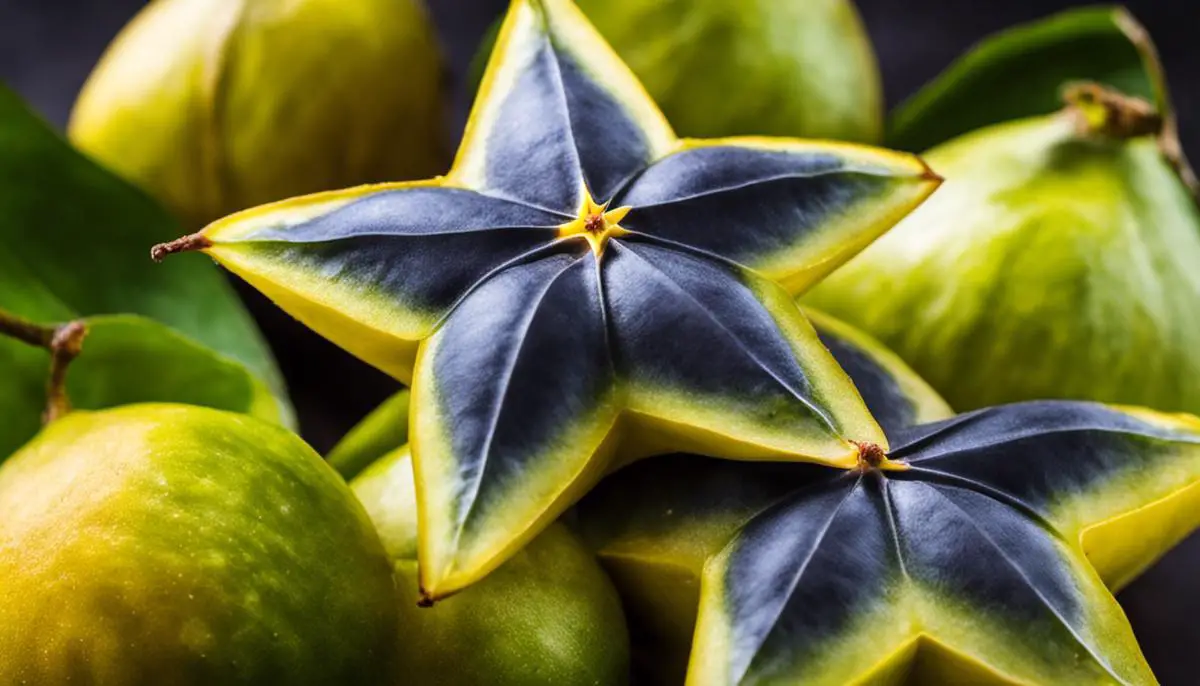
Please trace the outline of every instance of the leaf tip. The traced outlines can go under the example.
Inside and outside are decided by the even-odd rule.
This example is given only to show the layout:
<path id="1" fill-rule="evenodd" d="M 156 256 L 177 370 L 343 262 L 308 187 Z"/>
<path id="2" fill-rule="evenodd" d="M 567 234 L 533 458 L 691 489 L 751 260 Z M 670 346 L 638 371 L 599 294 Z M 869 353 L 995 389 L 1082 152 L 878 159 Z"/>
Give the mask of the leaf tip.
<path id="1" fill-rule="evenodd" d="M 161 263 L 166 256 L 177 253 L 203 250 L 212 246 L 212 241 L 206 236 L 201 233 L 197 233 L 184 236 L 169 242 L 157 244 L 151 248 L 150 257 L 155 263 Z"/>

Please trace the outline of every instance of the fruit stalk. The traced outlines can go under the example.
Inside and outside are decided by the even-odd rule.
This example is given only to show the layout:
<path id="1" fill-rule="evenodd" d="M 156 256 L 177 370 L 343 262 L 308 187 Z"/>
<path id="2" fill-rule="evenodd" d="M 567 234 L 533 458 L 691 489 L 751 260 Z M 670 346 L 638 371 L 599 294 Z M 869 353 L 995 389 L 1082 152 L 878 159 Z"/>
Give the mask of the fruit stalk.
<path id="1" fill-rule="evenodd" d="M 1083 136 L 1123 140 L 1148 135 L 1157 135 L 1162 131 L 1164 119 L 1152 104 L 1140 98 L 1129 96 L 1095 82 L 1081 82 L 1068 85 L 1063 92 L 1063 98 L 1066 103 L 1066 110 L 1074 120 L 1078 132 Z"/>
<path id="2" fill-rule="evenodd" d="M 51 370 L 47 388 L 47 403 L 43 418 L 43 423 L 49 423 L 69 413 L 71 406 L 65 387 L 67 367 L 81 353 L 83 341 L 87 334 L 86 325 L 77 320 L 54 326 L 39 325 L 0 308 L 0 334 L 34 347 L 45 349 L 51 354 Z"/>
<path id="3" fill-rule="evenodd" d="M 1080 135 L 1085 137 L 1124 140 L 1149 135 L 1157 136 L 1160 151 L 1190 192 L 1194 200 L 1200 205 L 1200 181 L 1184 155 L 1173 115 L 1164 116 L 1150 103 L 1140 98 L 1128 96 L 1114 89 L 1092 82 L 1069 84 L 1062 93 L 1066 105 L 1065 112 L 1073 118 Z"/>

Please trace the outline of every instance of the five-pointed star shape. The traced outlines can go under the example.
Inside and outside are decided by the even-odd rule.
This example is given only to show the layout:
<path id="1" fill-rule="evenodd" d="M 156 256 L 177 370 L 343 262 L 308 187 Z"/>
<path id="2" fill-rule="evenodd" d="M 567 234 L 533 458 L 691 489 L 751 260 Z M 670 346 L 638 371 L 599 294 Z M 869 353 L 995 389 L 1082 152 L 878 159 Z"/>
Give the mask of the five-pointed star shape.
<path id="1" fill-rule="evenodd" d="M 411 432 L 420 508 L 420 565 L 423 592 L 431 599 L 461 589 L 498 565 L 588 490 L 615 463 L 680 448 L 722 457 L 806 460 L 852 466 L 860 443 L 884 443 L 880 430 L 791 299 L 856 253 L 927 197 L 941 181 L 916 157 L 854 145 L 767 139 L 680 140 L 629 71 L 568 0 L 515 0 L 504 24 L 454 166 L 447 176 L 429 181 L 371 186 L 298 198 L 233 215 L 154 253 L 200 248 L 243 277 L 296 317 L 351 352 L 413 385 Z"/>
<path id="2" fill-rule="evenodd" d="M 900 683 L 1155 683 L 1124 616 L 1112 595 L 1200 523 L 1200 420 L 1088 403 L 1045 401 L 997 407 L 892 433 L 893 451 L 846 472 L 813 465 L 737 464 L 679 456 L 652 459 L 621 471 L 588 498 L 581 511 L 585 531 L 625 595 L 634 622 L 650 620 L 649 645 L 659 644 L 681 672 L 690 645 L 689 685 Z"/>

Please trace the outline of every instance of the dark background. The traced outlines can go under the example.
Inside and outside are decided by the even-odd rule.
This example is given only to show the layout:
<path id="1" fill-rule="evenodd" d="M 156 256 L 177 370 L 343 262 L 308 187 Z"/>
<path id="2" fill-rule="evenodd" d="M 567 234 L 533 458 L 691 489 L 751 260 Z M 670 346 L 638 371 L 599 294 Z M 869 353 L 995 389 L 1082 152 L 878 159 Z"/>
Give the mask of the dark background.
<path id="1" fill-rule="evenodd" d="M 55 126 L 64 126 L 74 96 L 109 40 L 144 3 L 139 0 L 0 0 L 0 79 L 18 91 Z M 979 38 L 1007 26 L 1085 4 L 1068 0 L 856 0 L 878 52 L 888 103 L 893 105 L 912 93 Z M 306 439 L 323 451 L 397 386 L 295 323 L 248 288 L 240 289 L 273 345 L 299 411 Z M 1160 681 L 1173 686 L 1200 684 L 1200 536 L 1194 536 L 1119 596 Z M 1129 0 L 1124 4 L 1147 26 L 1161 51 L 1181 125 L 1183 143 L 1194 159 L 1200 155 L 1200 5 L 1200 0 Z M 460 118 L 471 97 L 461 89 L 462 75 L 482 33 L 506 5 L 505 0 L 429 0 L 451 71 L 449 112 Z"/>

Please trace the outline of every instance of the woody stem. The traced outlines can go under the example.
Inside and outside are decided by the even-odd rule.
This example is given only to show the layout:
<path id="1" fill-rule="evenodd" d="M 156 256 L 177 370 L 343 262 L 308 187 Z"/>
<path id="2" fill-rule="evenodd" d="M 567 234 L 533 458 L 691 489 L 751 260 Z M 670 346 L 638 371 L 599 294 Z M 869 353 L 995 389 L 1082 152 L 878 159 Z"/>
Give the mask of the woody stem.
<path id="1" fill-rule="evenodd" d="M 1112 88 L 1092 82 L 1069 84 L 1063 91 L 1063 98 L 1066 103 L 1065 111 L 1073 120 L 1080 136 L 1124 140 L 1144 136 L 1155 136 L 1164 159 L 1170 164 L 1196 203 L 1200 206 L 1200 180 L 1186 158 L 1179 141 L 1177 123 L 1172 113 L 1163 114 L 1152 104 L 1139 98 L 1126 95 Z"/>
<path id="2" fill-rule="evenodd" d="M 71 363 L 81 352 L 83 340 L 87 334 L 87 328 L 82 322 L 74 321 L 52 326 L 37 324 L 0 308 L 0 334 L 34 347 L 42 348 L 51 354 L 51 367 L 47 390 L 47 403 L 42 420 L 48 423 L 68 413 L 71 407 L 65 386 L 67 369 Z"/>

